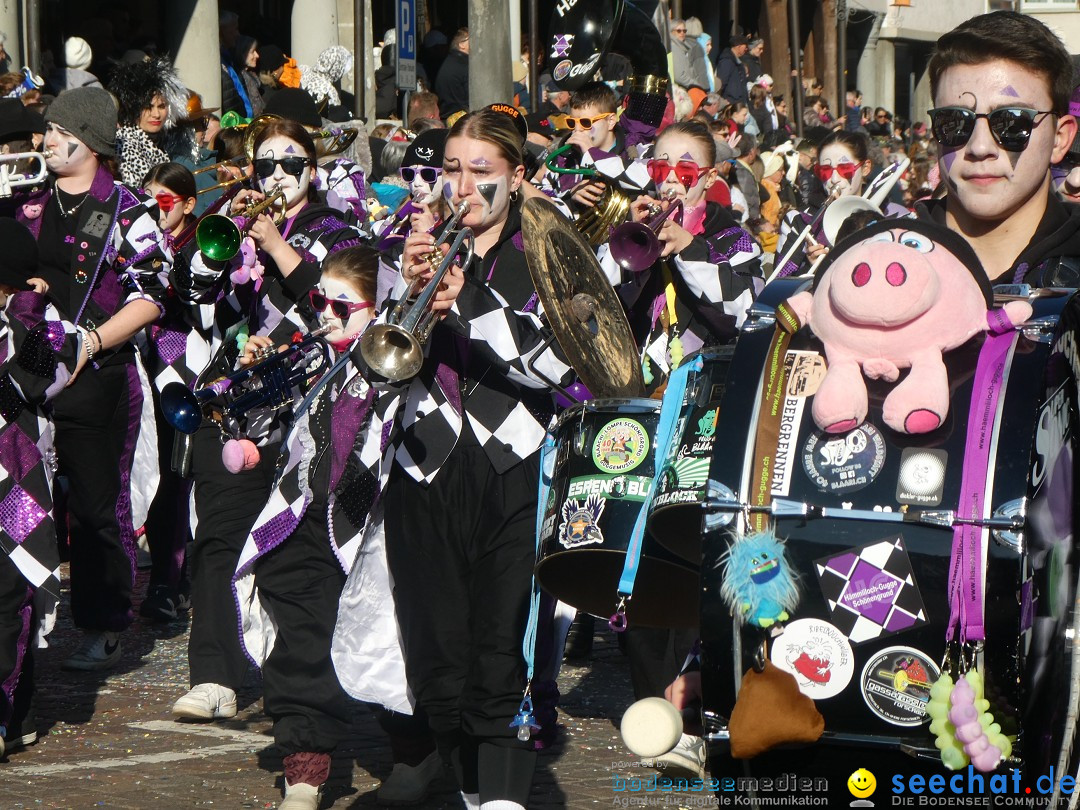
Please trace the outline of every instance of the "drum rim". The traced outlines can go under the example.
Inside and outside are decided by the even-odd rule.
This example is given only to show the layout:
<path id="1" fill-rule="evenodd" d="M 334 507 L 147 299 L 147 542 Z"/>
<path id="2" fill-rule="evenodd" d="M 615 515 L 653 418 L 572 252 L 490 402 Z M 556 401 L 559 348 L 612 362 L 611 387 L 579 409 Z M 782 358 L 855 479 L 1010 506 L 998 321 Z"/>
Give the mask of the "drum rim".
<path id="1" fill-rule="evenodd" d="M 659 413 L 662 404 L 662 400 L 640 397 L 618 397 L 614 398 L 606 398 L 590 399 L 566 409 L 558 417 L 552 428 L 552 432 L 558 432 L 565 422 L 569 421 L 573 418 L 580 418 L 585 412 L 600 413 L 608 412 L 598 407 L 604 404 L 617 403 L 623 406 L 633 406 L 639 410 L 611 410 L 612 414 L 642 414 Z"/>

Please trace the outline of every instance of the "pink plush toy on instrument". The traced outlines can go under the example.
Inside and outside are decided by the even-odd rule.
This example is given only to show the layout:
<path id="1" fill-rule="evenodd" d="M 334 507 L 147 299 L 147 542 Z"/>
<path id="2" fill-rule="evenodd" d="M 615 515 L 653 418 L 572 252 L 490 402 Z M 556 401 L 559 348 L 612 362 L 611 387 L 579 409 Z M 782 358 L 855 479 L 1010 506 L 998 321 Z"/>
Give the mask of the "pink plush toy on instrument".
<path id="1" fill-rule="evenodd" d="M 943 423 L 949 408 L 949 381 L 942 354 L 965 343 L 981 331 L 1004 332 L 1030 318 L 1031 306 L 1025 301 L 1008 302 L 1001 310 L 992 310 L 993 294 L 989 281 L 974 251 L 959 235 L 933 222 L 911 219 L 879 220 L 838 245 L 817 271 L 813 292 L 798 293 L 786 303 L 823 343 L 828 363 L 828 371 L 813 399 L 812 413 L 816 424 L 827 433 L 849 432 L 865 420 L 869 400 L 863 376 L 895 383 L 902 369 L 911 369 L 906 378 L 892 389 L 883 402 L 883 422 L 896 431 L 913 434 L 931 432 Z"/>

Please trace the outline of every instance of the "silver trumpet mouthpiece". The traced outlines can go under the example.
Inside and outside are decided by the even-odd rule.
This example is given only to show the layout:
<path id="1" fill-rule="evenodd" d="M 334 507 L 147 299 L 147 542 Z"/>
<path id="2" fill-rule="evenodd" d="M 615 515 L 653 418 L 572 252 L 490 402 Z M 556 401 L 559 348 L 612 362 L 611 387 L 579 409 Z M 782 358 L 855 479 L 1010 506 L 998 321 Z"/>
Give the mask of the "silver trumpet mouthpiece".
<path id="1" fill-rule="evenodd" d="M 42 156 L 46 159 L 50 158 L 54 156 L 54 153 L 50 150 L 46 149 L 41 152 Z"/>

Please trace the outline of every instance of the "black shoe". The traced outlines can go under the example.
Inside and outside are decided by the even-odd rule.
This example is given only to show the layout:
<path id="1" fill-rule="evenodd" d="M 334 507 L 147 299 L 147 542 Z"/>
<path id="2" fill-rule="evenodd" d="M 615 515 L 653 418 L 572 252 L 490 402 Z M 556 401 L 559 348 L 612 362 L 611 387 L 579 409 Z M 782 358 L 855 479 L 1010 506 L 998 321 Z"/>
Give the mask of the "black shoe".
<path id="1" fill-rule="evenodd" d="M 568 632 L 564 649 L 563 660 L 579 660 L 587 658 L 592 652 L 595 621 L 594 616 L 579 611 Z"/>
<path id="2" fill-rule="evenodd" d="M 155 622 L 169 622 L 177 619 L 177 601 L 170 587 L 166 585 L 156 585 L 150 587 L 140 607 L 140 615 Z"/>
<path id="3" fill-rule="evenodd" d="M 191 610 L 191 583 L 189 579 L 183 578 L 180 582 L 177 589 L 177 595 L 176 610 L 179 612 L 186 612 Z"/>

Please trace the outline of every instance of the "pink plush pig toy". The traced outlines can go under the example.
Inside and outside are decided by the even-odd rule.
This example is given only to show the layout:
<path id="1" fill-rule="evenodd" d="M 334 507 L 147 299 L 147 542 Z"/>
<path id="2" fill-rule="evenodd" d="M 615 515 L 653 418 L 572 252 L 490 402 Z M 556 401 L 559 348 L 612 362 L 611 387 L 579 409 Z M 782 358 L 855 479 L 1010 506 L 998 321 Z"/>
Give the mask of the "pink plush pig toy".
<path id="1" fill-rule="evenodd" d="M 827 433 L 847 432 L 863 422 L 867 413 L 867 391 L 863 376 L 895 383 L 902 369 L 911 368 L 907 377 L 890 391 L 883 403 L 883 422 L 896 431 L 913 434 L 931 432 L 944 422 L 949 406 L 949 380 L 941 354 L 962 345 L 980 331 L 1004 331 L 1029 319 L 1032 309 L 1026 301 L 1014 301 L 992 312 L 993 296 L 989 281 L 974 251 L 959 235 L 933 222 L 911 219 L 878 220 L 839 244 L 816 272 L 814 291 L 799 293 L 786 303 L 824 344 L 829 369 L 813 400 L 812 413 L 816 424 Z"/>

